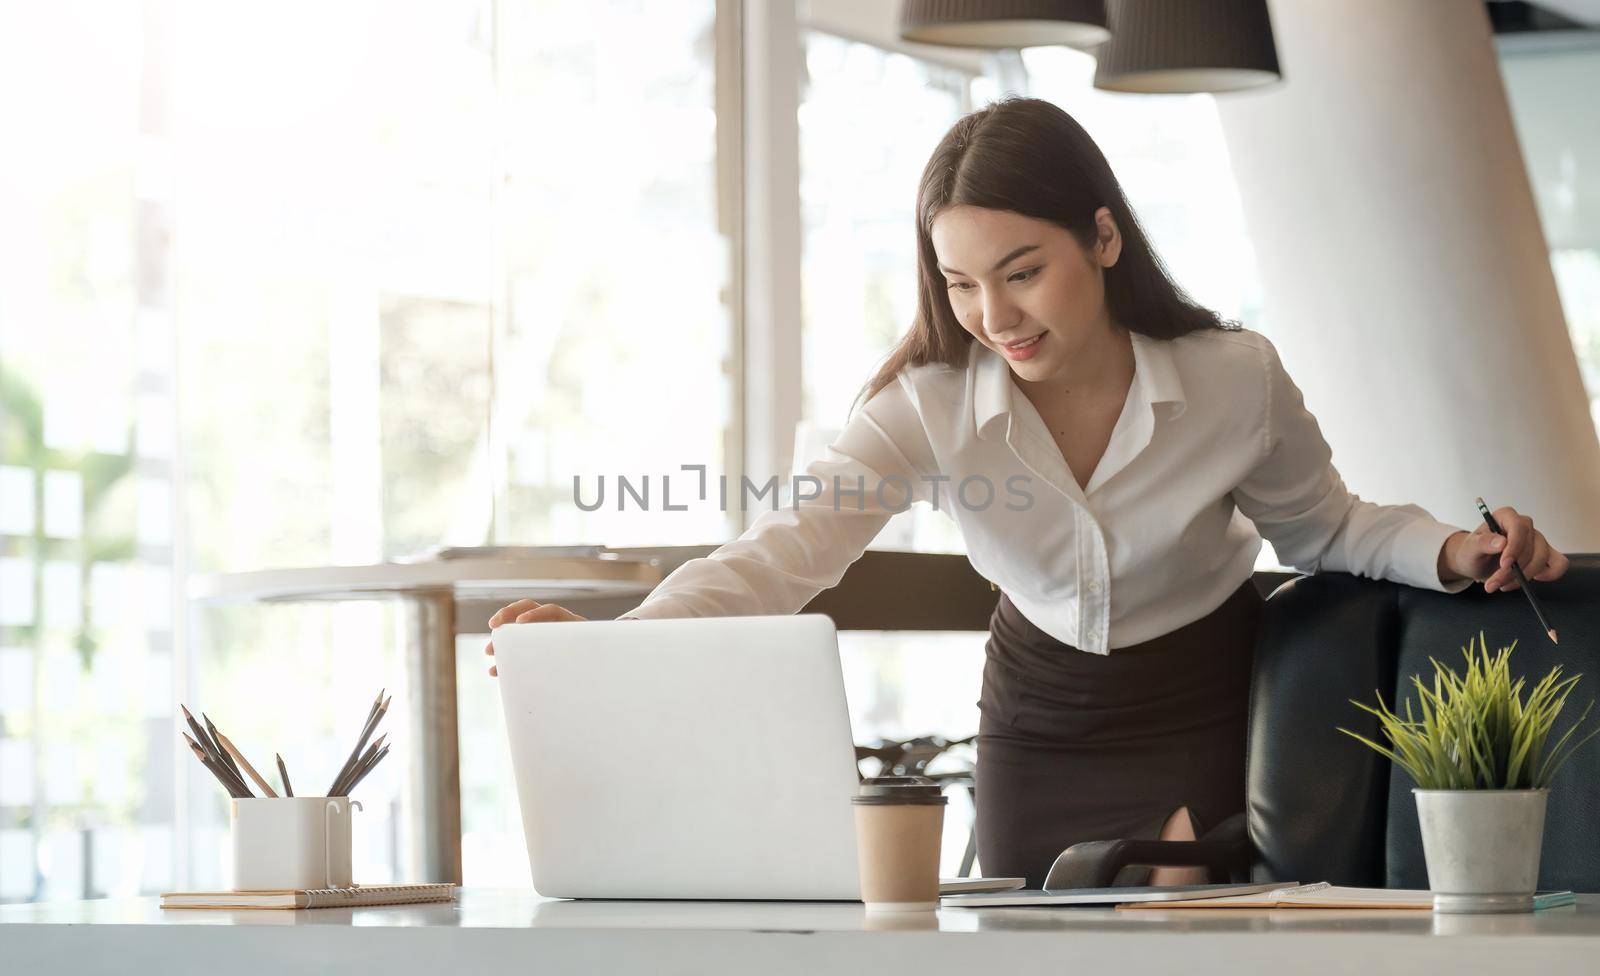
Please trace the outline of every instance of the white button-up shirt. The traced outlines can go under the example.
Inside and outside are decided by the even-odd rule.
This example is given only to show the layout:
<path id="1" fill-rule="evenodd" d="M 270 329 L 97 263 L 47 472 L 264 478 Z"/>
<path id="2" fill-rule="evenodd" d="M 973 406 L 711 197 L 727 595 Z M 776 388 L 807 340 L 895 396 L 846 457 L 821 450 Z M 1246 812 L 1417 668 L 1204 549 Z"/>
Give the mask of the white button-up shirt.
<path id="1" fill-rule="evenodd" d="M 1160 636 L 1207 615 L 1250 577 L 1265 535 L 1282 563 L 1302 571 L 1339 570 L 1453 594 L 1471 581 L 1439 582 L 1437 554 L 1456 527 L 1438 522 L 1417 505 L 1375 505 L 1349 492 L 1331 461 L 1331 451 L 1269 340 L 1250 329 L 1208 329 L 1168 341 L 1132 334 L 1135 374 L 1106 450 L 1085 486 L 1080 488 L 1038 411 L 1014 383 L 1005 359 L 974 340 L 964 369 L 937 364 L 910 367 L 863 405 L 821 457 L 808 463 L 790 502 L 760 515 L 740 537 L 675 569 L 628 618 L 794 613 L 839 579 L 907 500 L 926 502 L 957 520 L 974 569 L 1000 587 L 1031 623 L 1064 643 L 1098 655 Z"/>

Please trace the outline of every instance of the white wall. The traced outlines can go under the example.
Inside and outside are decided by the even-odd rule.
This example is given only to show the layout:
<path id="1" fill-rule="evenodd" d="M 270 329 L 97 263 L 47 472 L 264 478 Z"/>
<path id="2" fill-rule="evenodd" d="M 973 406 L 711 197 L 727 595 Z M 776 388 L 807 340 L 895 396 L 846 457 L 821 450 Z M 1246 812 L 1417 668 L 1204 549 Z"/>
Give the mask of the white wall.
<path id="1" fill-rule="evenodd" d="M 1508 106 L 1484 9 L 1477 0 L 1400 3 L 1389 0 L 1278 0 L 1270 8 L 1286 81 L 1267 91 L 1218 97 L 1219 109 L 1262 277 L 1267 334 L 1275 341 L 1333 448 L 1335 461 L 1353 491 L 1379 503 L 1417 502 L 1441 519 L 1469 528 L 1476 524 L 1473 496 L 1530 513 L 1559 549 L 1600 550 L 1600 453 Z"/>

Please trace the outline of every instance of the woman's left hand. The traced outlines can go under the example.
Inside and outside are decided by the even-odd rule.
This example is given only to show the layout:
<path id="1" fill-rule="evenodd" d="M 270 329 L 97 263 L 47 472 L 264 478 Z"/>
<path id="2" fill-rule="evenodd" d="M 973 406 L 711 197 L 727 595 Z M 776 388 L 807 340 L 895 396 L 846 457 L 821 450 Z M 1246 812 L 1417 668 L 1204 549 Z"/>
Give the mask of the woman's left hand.
<path id="1" fill-rule="evenodd" d="M 1560 578 L 1569 568 L 1569 558 L 1549 544 L 1544 535 L 1535 528 L 1531 518 L 1520 514 L 1509 506 L 1493 511 L 1494 518 L 1507 535 L 1503 536 L 1490 531 L 1486 523 L 1480 525 L 1472 532 L 1459 531 L 1447 538 L 1440 557 L 1441 578 L 1443 582 L 1464 578 L 1482 581 L 1485 592 L 1517 589 L 1520 585 L 1512 571 L 1513 564 L 1520 566 L 1525 577 L 1530 580 L 1546 581 Z"/>

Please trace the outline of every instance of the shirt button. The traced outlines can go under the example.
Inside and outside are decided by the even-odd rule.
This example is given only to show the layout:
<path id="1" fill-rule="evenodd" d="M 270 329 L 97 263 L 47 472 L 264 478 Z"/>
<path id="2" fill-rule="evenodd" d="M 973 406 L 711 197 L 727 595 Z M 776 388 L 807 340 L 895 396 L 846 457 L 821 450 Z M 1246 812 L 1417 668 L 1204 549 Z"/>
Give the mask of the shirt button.
<path id="1" fill-rule="evenodd" d="M 1097 629 L 1092 629 L 1088 632 L 1088 636 L 1091 641 L 1098 641 L 1101 636 L 1101 632 Z"/>
<path id="2" fill-rule="evenodd" d="M 1099 594 L 1102 589 L 1102 585 L 1097 581 L 1091 581 L 1088 585 L 1088 591 L 1092 594 Z"/>

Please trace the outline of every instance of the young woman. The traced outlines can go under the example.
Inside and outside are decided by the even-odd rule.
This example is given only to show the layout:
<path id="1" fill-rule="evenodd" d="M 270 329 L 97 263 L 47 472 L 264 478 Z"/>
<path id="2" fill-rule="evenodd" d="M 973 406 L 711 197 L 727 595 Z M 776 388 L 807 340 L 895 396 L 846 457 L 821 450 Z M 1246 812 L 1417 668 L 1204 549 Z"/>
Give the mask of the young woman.
<path id="1" fill-rule="evenodd" d="M 1079 840 L 1122 838 L 1191 839 L 1244 807 L 1245 726 L 1252 653 L 1262 604 L 1250 577 L 1264 535 L 1281 561 L 1302 571 L 1339 570 L 1453 593 L 1481 579 L 1487 591 L 1514 589 L 1513 561 L 1533 580 L 1556 580 L 1569 565 L 1526 517 L 1506 507 L 1495 513 L 1507 536 L 1455 529 L 1414 505 L 1380 506 L 1351 495 L 1333 466 L 1329 447 L 1269 340 L 1196 305 L 1168 278 L 1097 145 L 1068 114 L 1046 101 L 1012 97 L 965 116 L 941 140 L 923 174 L 916 205 L 920 296 L 914 325 L 864 389 L 865 401 L 827 451 L 806 470 L 824 486 L 819 496 L 760 516 L 741 537 L 676 569 L 630 617 L 793 613 L 838 579 L 896 511 L 925 500 L 958 521 L 974 567 L 1002 590 L 991 623 L 982 683 L 976 795 L 979 857 L 986 875 L 1024 876 L 1037 888 L 1057 854 Z M 489 624 L 576 618 L 562 607 L 523 600 L 498 611 Z M 1198 868 L 1127 869 L 1117 883 L 1189 883 L 1205 880 Z"/>

